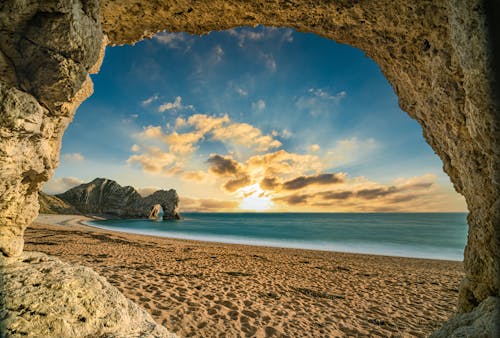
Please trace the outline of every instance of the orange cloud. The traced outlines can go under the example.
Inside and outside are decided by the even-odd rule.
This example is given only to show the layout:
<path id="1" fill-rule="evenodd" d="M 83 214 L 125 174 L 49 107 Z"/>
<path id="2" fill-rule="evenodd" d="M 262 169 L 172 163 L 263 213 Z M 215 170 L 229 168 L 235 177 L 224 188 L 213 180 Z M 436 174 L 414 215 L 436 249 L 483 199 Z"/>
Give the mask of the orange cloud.
<path id="1" fill-rule="evenodd" d="M 238 206 L 238 202 L 229 200 L 205 199 L 197 199 L 186 197 L 181 196 L 180 201 L 180 205 L 183 210 L 190 212 L 207 212 L 228 211 L 235 210 Z"/>
<path id="2" fill-rule="evenodd" d="M 289 181 L 283 183 L 283 188 L 286 190 L 295 190 L 304 188 L 310 185 L 323 185 L 339 183 L 343 183 L 345 180 L 345 174 L 339 173 L 341 174 L 324 173 L 326 174 L 321 174 L 309 176 L 303 176 L 297 177 Z"/>
<path id="3" fill-rule="evenodd" d="M 242 175 L 234 179 L 232 179 L 228 181 L 223 185 L 224 189 L 228 191 L 229 192 L 234 192 L 241 188 L 242 188 L 251 184 L 252 182 L 249 176 L 245 175 Z"/>
<path id="4" fill-rule="evenodd" d="M 243 172 L 242 166 L 238 162 L 233 159 L 229 157 L 224 157 L 217 154 L 212 154 L 207 161 L 210 165 L 209 170 L 213 173 L 220 176 L 230 176 L 239 174 Z"/>

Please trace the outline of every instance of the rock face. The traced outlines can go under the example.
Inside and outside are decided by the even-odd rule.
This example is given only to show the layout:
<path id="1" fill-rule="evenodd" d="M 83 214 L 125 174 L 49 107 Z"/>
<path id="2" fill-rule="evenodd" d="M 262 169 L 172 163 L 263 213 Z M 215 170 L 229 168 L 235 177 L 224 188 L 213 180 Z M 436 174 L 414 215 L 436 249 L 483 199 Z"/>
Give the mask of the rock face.
<path id="1" fill-rule="evenodd" d="M 457 315 L 451 319 L 441 328 L 430 336 L 430 338 L 451 338 L 474 337 L 480 337 L 489 338 L 500 337 L 500 298 L 496 297 L 489 297 L 480 304 L 480 305 L 470 312 Z"/>
<path id="2" fill-rule="evenodd" d="M 181 219 L 179 208 L 179 198 L 175 190 L 171 189 L 167 191 L 165 190 L 159 190 L 148 196 L 144 197 L 144 204 L 147 206 L 151 206 L 159 203 L 163 211 L 163 220 L 177 219 Z"/>
<path id="3" fill-rule="evenodd" d="M 62 136 L 78 105 L 91 94 L 93 89 L 89 74 L 98 70 L 106 41 L 100 23 L 99 2 L 71 0 L 57 1 L 39 1 L 7 0 L 0 3 L 0 122 L 0 250 L 3 255 L 14 256 L 22 253 L 24 230 L 38 214 L 38 193 L 43 182 L 49 179 L 57 166 Z"/>
<path id="4" fill-rule="evenodd" d="M 20 257 L 10 258 L 0 257 L 0 317 L 2 321 L 0 336 L 5 337 L 125 337 L 177 337 L 155 322 L 147 312 L 121 294 L 118 290 L 89 268 L 71 265 L 41 253 L 25 252 Z"/>
<path id="5" fill-rule="evenodd" d="M 81 213 L 71 205 L 57 197 L 46 194 L 40 191 L 38 195 L 39 205 L 40 203 L 40 208 L 39 212 L 46 214 L 77 214 Z"/>
<path id="6" fill-rule="evenodd" d="M 159 204 L 163 209 L 164 212 L 163 219 L 180 219 L 179 206 L 179 198 L 177 192 L 173 189 L 167 190 L 160 190 L 144 198 L 131 186 L 122 187 L 115 181 L 103 178 L 96 178 L 91 182 L 79 185 L 63 193 L 55 196 L 77 209 L 81 213 L 85 214 L 100 215 L 109 215 L 126 218 L 148 218 L 152 207 Z"/>
<path id="7" fill-rule="evenodd" d="M 61 138 L 77 107 L 93 90 L 88 74 L 97 71 L 108 38 L 110 44 L 134 43 L 161 30 L 182 31 L 199 34 L 245 25 L 285 26 L 313 33 L 360 48 L 378 64 L 398 95 L 400 106 L 422 125 L 424 137 L 441 159 L 456 190 L 465 196 L 469 210 L 469 232 L 464 261 L 466 276 L 460 288 L 459 311 L 470 311 L 490 296 L 500 296 L 500 150 L 499 96 L 493 62 L 493 22 L 488 22 L 485 5 L 494 1 L 470 0 L 419 1 L 407 0 L 354 1 L 254 0 L 149 1 L 145 0 L 56 0 L 38 1 L 4 0 L 0 5 L 0 161 L 0 251 L 7 256 L 21 255 L 24 229 L 38 213 L 37 193 L 42 183 L 50 178 L 57 164 Z"/>

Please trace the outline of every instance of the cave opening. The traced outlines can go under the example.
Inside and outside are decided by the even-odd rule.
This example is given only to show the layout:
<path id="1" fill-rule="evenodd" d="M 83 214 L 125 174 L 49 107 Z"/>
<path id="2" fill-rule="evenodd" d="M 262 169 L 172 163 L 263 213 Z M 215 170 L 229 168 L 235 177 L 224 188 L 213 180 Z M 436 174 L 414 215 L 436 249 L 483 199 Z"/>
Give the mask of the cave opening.
<path id="1" fill-rule="evenodd" d="M 496 125 L 498 108 L 493 87 L 491 37 L 488 33 L 488 24 L 482 3 L 474 1 L 436 3 L 429 1 L 410 4 L 406 2 L 349 3 L 343 2 L 317 3 L 300 1 L 288 4 L 254 1 L 181 3 L 175 4 L 166 1 L 151 8 L 149 3 L 141 0 L 129 2 L 87 1 L 82 5 L 80 1 L 44 2 L 19 5 L 16 0 L 9 0 L 2 8 L 3 13 L 2 30 L 7 33 L 2 36 L 0 59 L 2 78 L 2 109 L 9 114 L 2 115 L 1 155 L 4 163 L 0 188 L 1 250 L 5 261 L 15 268 L 16 258 L 36 269 L 44 259 L 22 251 L 24 230 L 38 214 L 37 191 L 53 174 L 58 162 L 61 139 L 79 104 L 92 93 L 92 82 L 87 74 L 97 72 L 106 45 L 132 44 L 164 29 L 200 34 L 239 26 L 260 24 L 291 27 L 301 31 L 308 31 L 361 49 L 378 64 L 397 94 L 401 108 L 420 123 L 426 140 L 443 162 L 445 172 L 449 175 L 455 189 L 467 199 L 469 232 L 464 261 L 466 275 L 459 287 L 458 312 L 474 312 L 456 316 L 440 334 L 446 336 L 454 330 L 485 330 L 490 332 L 495 317 L 491 305 L 499 302 L 498 225 L 498 182 L 495 171 L 498 167 L 498 135 L 492 127 Z M 296 292 L 322 297 L 325 293 L 298 287 Z M 229 271 L 228 276 L 249 277 L 247 272 Z M 214 201 L 199 201 L 198 207 L 213 205 Z M 13 285 L 7 278 L 1 286 L 6 290 Z M 121 330 L 129 335 L 133 329 L 125 324 Z M 89 336 L 97 333 L 87 325 Z M 374 318 L 373 323 L 388 324 Z M 119 238 L 112 243 L 124 243 Z M 100 241 L 108 237 L 98 235 Z M 474 321 L 469 328 L 471 315 Z"/>
<path id="2" fill-rule="evenodd" d="M 81 167 L 86 159 L 96 162 L 110 156 L 104 153 L 105 147 L 110 147 L 114 150 L 113 157 L 108 157 L 112 161 L 116 161 L 118 154 L 126 149 L 126 158 L 120 160 L 127 163 L 127 167 L 121 167 L 119 180 L 132 185 L 137 185 L 127 180 L 124 173 L 133 171 L 133 166 L 141 169 L 143 173 L 151 174 L 150 182 L 157 186 L 159 181 L 158 176 L 165 174 L 164 182 L 172 182 L 171 177 L 184 174 L 184 178 L 192 179 L 197 190 L 203 193 L 191 198 L 186 198 L 181 203 L 181 209 L 183 204 L 191 207 L 190 211 L 198 212 L 215 211 L 230 211 L 236 208 L 249 211 L 269 210 L 271 203 L 278 205 L 283 202 L 285 206 L 276 211 L 292 210 L 305 211 L 299 208 L 309 201 L 316 204 L 314 211 L 339 211 L 343 209 L 334 209 L 340 205 L 352 208 L 347 211 L 361 211 L 354 206 L 360 206 L 377 205 L 369 211 L 394 212 L 400 210 L 410 210 L 394 208 L 394 205 L 409 203 L 414 206 L 423 207 L 445 202 L 442 193 L 436 198 L 429 197 L 429 188 L 442 183 L 434 182 L 433 178 L 412 176 L 405 180 L 390 182 L 386 177 L 382 179 L 387 183 L 356 181 L 357 186 L 349 190 L 344 185 L 343 189 L 306 191 L 302 194 L 293 194 L 274 196 L 268 192 L 296 192 L 295 187 L 324 187 L 322 180 L 330 184 L 345 183 L 343 177 L 330 172 L 314 171 L 314 163 L 305 171 L 296 167 L 303 161 L 307 161 L 326 146 L 318 141 L 312 141 L 299 153 L 300 146 L 296 145 L 295 151 L 285 149 L 280 154 L 279 150 L 261 154 L 250 154 L 261 158 L 254 158 L 254 161 L 264 161 L 265 156 L 270 154 L 275 157 L 284 156 L 279 162 L 280 169 L 289 166 L 288 176 L 279 177 L 278 175 L 262 175 L 263 170 L 278 166 L 271 162 L 262 162 L 262 165 L 255 169 L 255 173 L 246 167 L 251 155 L 245 160 L 238 160 L 230 151 L 221 153 L 207 153 L 214 149 L 220 151 L 221 145 L 208 144 L 205 155 L 205 172 L 199 171 L 200 167 L 178 169 L 169 154 L 173 152 L 179 155 L 176 160 L 183 160 L 186 154 L 190 155 L 193 147 L 192 139 L 211 138 L 209 143 L 215 143 L 230 140 L 237 143 L 238 147 L 253 146 L 259 146 L 266 147 L 275 140 L 285 145 L 291 137 L 289 134 L 297 133 L 297 127 L 293 128 L 289 125 L 287 120 L 295 120 L 298 126 L 305 124 L 304 120 L 291 115 L 295 118 L 290 118 L 290 113 L 286 114 L 279 112 L 274 115 L 269 112 L 272 101 L 272 96 L 278 97 L 277 92 L 283 91 L 283 86 L 278 86 L 274 84 L 267 84 L 263 81 L 255 81 L 253 90 L 258 90 L 258 83 L 273 95 L 262 98 L 257 97 L 247 102 L 247 106 L 257 116 L 254 121 L 244 120 L 244 114 L 235 117 L 222 115 L 200 114 L 200 99 L 194 103 L 185 95 L 170 93 L 163 96 L 150 90 L 149 95 L 145 95 L 146 87 L 139 89 L 135 87 L 112 93 L 108 91 L 100 91 L 99 76 L 105 76 L 107 72 L 117 76 L 112 80 L 113 86 L 119 87 L 119 83 L 127 83 L 121 76 L 122 71 L 117 62 L 106 59 L 100 74 L 94 78 L 96 92 L 93 97 L 85 102 L 76 116 L 74 124 L 70 125 L 66 136 L 68 141 L 63 141 L 61 172 L 72 172 L 77 167 Z M 302 128 L 312 131 L 312 135 L 307 136 L 313 140 L 319 140 L 313 137 L 320 135 L 324 138 L 335 133 L 331 130 L 322 130 L 321 126 L 334 123 L 323 115 L 331 109 L 337 116 L 340 102 L 350 95 L 350 91 L 339 90 L 330 92 L 328 86 L 310 86 L 304 86 L 305 95 L 301 97 L 297 95 L 290 101 L 294 104 L 295 108 L 304 110 L 309 118 L 320 116 L 323 120 Z M 389 143 L 389 139 L 405 140 L 403 136 L 411 129 L 411 133 L 420 132 L 419 126 L 400 111 L 393 99 L 391 115 L 382 119 L 377 118 L 364 121 L 357 121 L 356 127 L 369 126 L 374 130 L 379 129 L 380 135 L 386 134 L 390 131 L 399 131 L 400 135 L 392 137 L 388 134 L 385 142 Z M 130 55 L 124 58 L 118 50 L 108 49 L 108 59 L 115 54 L 125 60 L 131 60 L 130 67 L 125 73 L 129 75 L 135 73 L 141 81 L 160 78 L 162 71 L 154 61 L 153 54 L 147 56 L 151 62 L 142 64 L 137 58 L 140 53 Z M 348 156 L 375 146 L 374 139 L 357 135 L 350 138 L 346 137 L 335 140 L 328 146 L 339 146 L 338 152 L 344 147 L 342 156 Z M 181 45 L 192 37 L 185 34 L 164 33 L 159 35 L 151 41 L 144 42 L 150 44 L 166 44 L 170 48 L 176 50 L 183 49 L 177 58 L 187 58 L 185 52 L 195 47 Z M 201 183 L 203 179 L 202 175 L 209 173 L 214 174 L 222 191 L 236 194 L 236 198 L 223 200 L 205 198 L 206 191 L 214 191 L 204 187 Z M 243 41 L 243 45 L 266 33 L 267 27 L 259 27 L 256 32 L 246 28 L 241 28 L 226 34 L 237 40 L 238 47 Z M 88 124 L 96 119 L 93 115 L 98 114 L 106 127 L 106 133 L 115 139 L 116 143 L 106 142 L 105 138 L 98 134 L 99 128 L 85 128 L 85 120 L 79 121 L 80 116 L 88 120 Z M 228 52 L 224 47 L 216 44 L 207 49 L 213 54 L 198 58 L 218 65 Z M 296 293 L 303 296 L 323 299 L 336 298 L 330 294 L 305 287 L 290 288 Z M 280 64 L 271 59 L 269 53 L 262 53 L 259 60 L 268 73 L 275 71 Z M 391 168 L 395 173 L 394 163 L 388 157 L 376 159 L 380 170 Z M 226 80 L 225 84 L 237 95 L 248 98 L 248 89 L 238 87 Z M 85 149 L 90 143 L 90 139 L 100 140 L 96 158 L 92 159 L 87 155 L 93 151 L 89 148 Z M 415 149 L 415 144 L 421 143 L 425 144 L 420 134 L 418 141 L 411 139 L 406 139 L 405 151 L 410 154 L 409 149 Z M 134 95 L 138 103 L 131 113 L 124 108 L 132 106 L 122 99 Z M 351 167 L 354 172 L 361 172 L 362 166 L 358 158 L 357 162 L 344 164 L 344 171 Z M 279 32 L 281 41 L 286 41 L 289 31 L 272 28 L 271 33 Z M 341 267 L 345 270 L 337 267 L 318 268 L 319 271 L 347 271 L 351 268 Z M 106 106 L 102 100 L 105 95 L 113 98 L 114 107 Z M 169 328 L 188 334 L 189 326 L 183 329 L 179 323 Z M 422 160 L 411 155 L 407 159 L 409 167 Z M 274 120 L 275 125 L 257 125 L 256 121 L 265 121 L 266 119 Z M 416 197 L 407 193 L 413 189 L 422 189 L 423 193 Z M 228 271 L 229 276 L 245 276 L 249 272 L 242 272 Z M 122 121 L 113 120 L 109 112 L 122 111 L 118 115 Z M 53 181 L 48 183 L 49 185 L 65 178 L 58 171 Z M 378 97 L 377 93 L 367 88 L 364 99 L 369 96 Z M 356 113 L 344 120 L 341 124 L 356 121 Z M 131 135 L 136 134 L 137 138 L 133 142 L 123 137 L 127 134 Z M 382 127 L 379 120 L 390 121 L 394 125 Z M 167 325 L 173 325 L 160 313 L 161 323 Z M 160 116 L 161 124 L 153 119 L 155 113 L 166 113 Z M 197 73 L 192 75 L 196 81 L 203 81 L 204 77 Z M 143 186 L 143 192 L 151 191 L 155 186 Z M 235 129 L 231 135 L 220 131 L 225 129 Z M 214 127 L 207 131 L 202 128 L 214 122 Z M 212 102 L 213 106 L 220 106 L 222 111 L 227 110 L 220 103 Z M 405 128 L 393 128 L 398 122 L 405 124 Z M 191 137 L 191 144 L 179 139 L 184 136 L 187 138 Z M 130 128 L 136 121 L 142 121 L 138 128 Z M 446 314 L 439 312 L 440 321 L 446 320 Z M 313 193 L 322 193 L 321 198 L 314 200 Z M 77 142 L 78 138 L 74 135 L 82 136 L 87 142 Z M 108 71 L 106 62 L 117 65 Z M 381 88 L 393 92 L 386 82 Z M 435 302 L 436 307 L 447 303 L 443 300 Z M 203 148 L 207 146 L 199 143 L 194 143 L 195 147 Z M 443 299 L 454 298 L 455 294 L 447 294 Z M 359 274 L 366 274 L 368 278 L 372 273 L 362 272 L 359 266 Z M 162 149 L 161 142 L 168 142 L 168 147 Z M 463 201 L 457 200 L 455 206 L 463 206 Z M 121 284 L 116 281 L 121 291 L 127 293 Z M 430 150 L 426 144 L 426 149 L 420 152 L 428 154 Z M 138 139 L 152 143 L 138 144 Z M 283 100 L 274 105 L 284 107 Z M 253 135 L 253 138 L 242 138 L 242 135 Z M 360 158 L 367 157 L 369 153 L 361 153 Z M 175 76 L 168 76 L 165 81 L 169 82 Z M 242 149 L 235 148 L 230 150 L 236 153 Z M 425 328 L 427 334 L 435 328 Z M 138 68 L 141 64 L 146 66 L 146 70 Z M 81 127 L 85 132 L 76 129 L 79 123 Z M 434 163 L 439 162 L 434 154 L 430 155 L 434 157 Z M 191 111 L 191 115 L 182 115 L 186 111 Z M 130 296 L 135 300 L 140 301 L 134 294 Z M 195 115 L 200 122 L 193 118 L 190 123 L 190 118 Z M 374 112 L 377 108 L 375 102 L 372 106 Z M 385 198 L 388 202 L 389 208 L 383 202 Z M 372 321 L 370 325 L 377 326 L 376 321 Z M 447 182 L 447 177 L 442 174 L 439 166 L 439 171 Z M 273 130 L 277 126 L 281 126 L 281 130 Z M 213 93 L 219 88 L 212 86 Z M 324 105 L 321 101 L 325 99 L 328 103 Z M 177 297 L 183 297 L 183 293 L 178 293 Z M 384 77 L 379 70 L 378 77 Z M 118 127 L 116 131 L 108 126 Z M 78 145 L 78 147 L 71 145 L 71 141 Z M 454 312 L 450 307 L 448 315 Z M 262 142 L 262 137 L 270 137 Z M 414 126 L 407 128 L 406 123 Z M 125 50 L 132 47 L 120 47 Z M 179 71 L 180 67 L 171 67 Z M 381 178 L 385 174 L 377 173 Z M 449 193 L 452 187 L 447 186 Z M 319 108 L 311 106 L 318 104 Z M 384 109 L 379 107 L 379 113 Z M 341 162 L 341 157 L 335 159 Z M 400 118 L 407 121 L 400 122 Z M 140 92 L 145 91 L 137 95 L 136 91 Z M 172 128 L 178 125 L 179 129 Z M 96 266 L 99 272 L 101 267 Z M 355 198 L 357 203 L 352 203 Z M 200 88 L 198 92 L 204 92 Z M 204 112 L 209 111 L 205 107 Z M 201 137 L 199 131 L 203 131 Z M 92 173 L 91 169 L 86 173 Z M 139 177 L 136 173 L 133 177 Z M 369 184 L 363 187 L 363 183 Z M 186 258 L 178 258 L 182 261 Z M 328 329 L 334 329 L 334 325 Z M 319 73 L 325 71 L 320 69 Z M 455 274 L 454 278 L 460 276 Z M 238 32 L 243 32 L 243 36 Z M 140 48 L 136 46 L 132 49 Z M 156 104 L 153 109 L 152 104 Z M 123 133 L 124 129 L 128 133 Z M 421 281 L 412 281 L 416 283 Z M 275 89 L 271 91 L 271 87 Z"/>

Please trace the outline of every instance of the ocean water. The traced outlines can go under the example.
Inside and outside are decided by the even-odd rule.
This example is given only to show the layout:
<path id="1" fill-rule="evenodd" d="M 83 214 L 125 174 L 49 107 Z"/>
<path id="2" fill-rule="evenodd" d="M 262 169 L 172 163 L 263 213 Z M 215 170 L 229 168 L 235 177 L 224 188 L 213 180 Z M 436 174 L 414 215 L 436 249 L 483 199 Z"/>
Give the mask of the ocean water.
<path id="1" fill-rule="evenodd" d="M 167 237 L 229 243 L 295 248 L 408 257 L 440 259 L 462 261 L 467 234 L 466 213 L 183 213 L 184 220 L 174 221 L 132 220 L 106 220 L 89 222 L 90 225 L 110 230 Z"/>

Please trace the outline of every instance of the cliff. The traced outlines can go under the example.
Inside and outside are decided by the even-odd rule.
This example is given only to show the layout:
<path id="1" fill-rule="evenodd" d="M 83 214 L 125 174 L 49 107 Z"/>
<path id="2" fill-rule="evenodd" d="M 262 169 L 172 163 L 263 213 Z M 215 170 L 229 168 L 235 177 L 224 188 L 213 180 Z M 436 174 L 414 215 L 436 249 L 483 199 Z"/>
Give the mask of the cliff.
<path id="1" fill-rule="evenodd" d="M 49 214 L 79 214 L 80 212 L 70 204 L 59 198 L 55 196 L 49 195 L 40 191 L 38 197 L 40 208 L 38 213 Z"/>
<path id="2" fill-rule="evenodd" d="M 164 210 L 163 219 L 180 219 L 179 208 L 179 198 L 177 193 L 174 189 L 166 190 L 159 190 L 152 194 L 143 198 L 133 187 L 129 186 L 123 187 L 113 180 L 102 178 L 97 178 L 90 182 L 82 184 L 71 189 L 61 194 L 54 196 L 72 206 L 81 213 L 86 214 L 109 215 L 125 218 L 149 218 L 152 209 L 159 210 L 158 204 Z M 153 217 L 156 218 L 158 213 L 154 213 Z"/>

